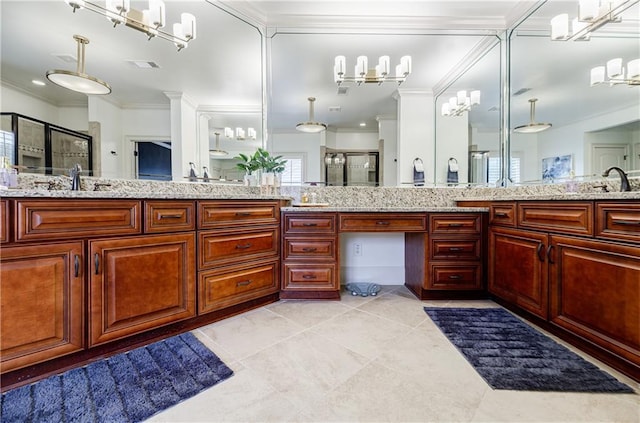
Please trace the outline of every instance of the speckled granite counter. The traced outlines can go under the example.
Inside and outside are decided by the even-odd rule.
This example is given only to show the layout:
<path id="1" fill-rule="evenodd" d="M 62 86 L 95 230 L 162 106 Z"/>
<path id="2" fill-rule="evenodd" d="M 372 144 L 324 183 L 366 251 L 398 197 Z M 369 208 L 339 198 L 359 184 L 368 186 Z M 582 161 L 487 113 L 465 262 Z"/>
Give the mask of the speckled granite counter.
<path id="1" fill-rule="evenodd" d="M 391 212 L 450 211 L 483 211 L 487 209 L 474 207 L 456 208 L 457 201 L 572 200 L 640 200 L 640 187 L 637 180 L 632 181 L 634 192 L 616 192 L 619 187 L 614 181 L 605 181 L 610 192 L 598 192 L 593 182 L 581 183 L 577 186 L 578 192 L 567 192 L 563 184 L 549 184 L 500 188 L 478 187 L 352 187 L 292 186 L 280 187 L 279 192 L 266 194 L 258 187 L 249 187 L 236 184 L 223 184 L 110 179 L 87 177 L 82 179 L 82 191 L 70 191 L 69 177 L 59 176 L 55 177 L 22 173 L 19 177 L 19 189 L 0 190 L 0 197 L 61 198 L 78 199 L 82 198 L 99 199 L 137 198 L 142 199 L 272 199 L 289 200 L 295 203 L 300 202 L 303 193 L 314 194 L 316 203 L 327 203 L 328 207 L 285 208 L 289 211 Z"/>
<path id="2" fill-rule="evenodd" d="M 421 212 L 451 212 L 455 213 L 466 212 L 488 212 L 488 208 L 484 207 L 448 207 L 444 206 L 440 207 L 435 206 L 431 207 L 377 207 L 373 206 L 369 207 L 336 207 L 334 206 L 318 207 L 307 206 L 303 207 L 290 206 L 292 207 L 282 207 L 281 211 L 292 212 L 359 212 L 363 213 L 384 212 L 392 213 Z"/>

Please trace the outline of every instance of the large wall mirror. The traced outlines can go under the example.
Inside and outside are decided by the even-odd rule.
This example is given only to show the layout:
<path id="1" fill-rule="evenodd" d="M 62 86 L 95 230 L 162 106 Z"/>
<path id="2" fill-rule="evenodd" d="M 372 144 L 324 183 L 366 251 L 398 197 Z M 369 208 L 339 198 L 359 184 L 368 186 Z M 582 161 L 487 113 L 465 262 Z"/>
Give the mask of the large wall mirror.
<path id="1" fill-rule="evenodd" d="M 632 6 L 621 15 L 621 22 L 607 24 L 592 33 L 588 41 L 552 41 L 549 34 L 550 18 L 566 12 L 570 20 L 578 15 L 578 1 L 568 2 L 546 2 L 518 26 L 511 35 L 510 135 L 511 165 L 511 180 L 515 183 L 541 183 L 560 182 L 572 176 L 588 178 L 599 177 L 604 169 L 614 165 L 630 172 L 640 168 L 640 85 L 631 86 L 625 83 L 613 85 L 606 83 L 591 86 L 591 68 L 605 66 L 609 60 L 620 57 L 625 68 L 629 61 L 640 58 L 640 36 L 638 29 L 639 4 Z M 531 123 L 531 105 L 534 98 L 535 123 L 550 123 L 552 127 L 537 133 L 517 133 L 514 128 Z"/>
<path id="2" fill-rule="evenodd" d="M 220 145 L 231 157 L 241 151 L 251 152 L 263 144 L 263 35 L 257 27 L 239 18 L 216 2 L 200 1 L 166 1 L 166 30 L 171 34 L 173 23 L 179 22 L 182 12 L 194 14 L 197 24 L 197 37 L 179 52 L 172 42 L 156 38 L 148 40 L 146 35 L 124 25 L 113 26 L 104 16 L 86 9 L 74 11 L 64 0 L 22 2 L 11 1 L 1 2 L 1 111 L 18 113 L 73 130 L 93 134 L 96 152 L 99 156 L 95 163 L 98 175 L 119 178 L 135 177 L 134 143 L 153 143 L 170 147 L 174 158 L 179 156 L 179 167 L 173 167 L 173 180 L 182 180 L 193 161 L 200 177 L 203 167 L 223 167 L 210 160 L 208 150 L 215 149 L 215 132 L 220 128 L 253 128 L 256 133 L 241 140 L 221 136 Z M 56 86 L 46 79 L 45 74 L 50 69 L 76 70 L 76 52 L 75 33 L 90 39 L 85 48 L 85 72 L 106 82 L 112 87 L 112 93 L 105 96 L 89 96 Z M 131 1 L 131 7 L 138 10 L 148 8 L 148 1 Z M 180 97 L 181 111 L 174 108 L 176 95 Z M 97 122 L 96 133 L 91 132 L 89 122 Z M 44 86 L 34 85 L 33 80 L 44 81 Z M 210 127 L 203 124 L 208 119 Z"/>
<path id="3" fill-rule="evenodd" d="M 486 47 L 478 51 L 477 59 L 471 63 L 468 69 L 440 92 L 435 98 L 435 121 L 436 131 L 434 179 L 438 185 L 489 185 L 494 186 L 500 177 L 501 113 L 501 44 L 499 38 L 491 37 L 486 40 Z"/>

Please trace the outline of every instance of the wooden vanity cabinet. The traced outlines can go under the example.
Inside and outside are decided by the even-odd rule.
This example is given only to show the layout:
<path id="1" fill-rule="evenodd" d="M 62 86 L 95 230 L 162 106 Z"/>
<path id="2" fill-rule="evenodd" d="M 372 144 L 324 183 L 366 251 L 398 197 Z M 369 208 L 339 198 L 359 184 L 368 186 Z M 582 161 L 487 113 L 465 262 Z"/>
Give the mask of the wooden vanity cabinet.
<path id="1" fill-rule="evenodd" d="M 636 378 L 640 377 L 640 245 L 628 245 L 573 238 L 551 235 L 552 258 L 549 275 L 550 285 L 550 322 L 613 353 L 636 366 Z"/>
<path id="2" fill-rule="evenodd" d="M 85 349 L 84 336 L 85 286 L 84 279 L 84 252 L 82 240 L 42 245 L 15 246 L 2 248 L 0 260 L 0 298 L 2 314 L 0 321 L 0 372 L 4 373 Z"/>
<path id="3" fill-rule="evenodd" d="M 89 241 L 89 347 L 125 337 L 164 325 L 196 316 L 195 295 L 195 234 L 191 232 L 144 236 L 140 237 L 94 240 Z"/>
<path id="4" fill-rule="evenodd" d="M 10 220 L 9 201 L 2 199 L 4 200 L 0 200 L 0 244 L 9 242 L 10 236 Z"/>
<path id="5" fill-rule="evenodd" d="M 223 309 L 227 307 L 274 294 L 279 291 L 280 253 L 280 201 L 226 200 L 198 201 L 198 314 L 202 315 Z"/>
<path id="6" fill-rule="evenodd" d="M 483 261 L 485 249 L 483 235 L 485 231 L 486 221 L 482 213 L 430 213 L 425 215 L 428 223 L 428 232 L 405 233 L 405 284 L 419 299 L 481 298 L 485 296 L 485 281 Z"/>
<path id="7" fill-rule="evenodd" d="M 337 222 L 338 218 L 336 213 L 286 212 L 282 214 L 282 283 L 280 297 L 284 299 L 340 299 L 339 246 L 337 231 Z"/>
<path id="8" fill-rule="evenodd" d="M 491 294 L 495 295 L 544 319 L 548 317 L 548 261 L 547 256 L 548 238 L 546 234 L 507 228 L 495 227 L 490 230 L 488 253 L 489 268 L 488 275 L 488 289 Z"/>
<path id="9" fill-rule="evenodd" d="M 499 219 L 492 221 L 489 232 L 489 291 L 498 301 L 529 318 L 540 318 L 536 322 L 556 334 L 586 350 L 605 362 L 640 381 L 640 203 L 636 201 L 517 201 L 516 224 L 506 224 Z M 505 209 L 505 204 L 496 201 L 495 210 Z"/>

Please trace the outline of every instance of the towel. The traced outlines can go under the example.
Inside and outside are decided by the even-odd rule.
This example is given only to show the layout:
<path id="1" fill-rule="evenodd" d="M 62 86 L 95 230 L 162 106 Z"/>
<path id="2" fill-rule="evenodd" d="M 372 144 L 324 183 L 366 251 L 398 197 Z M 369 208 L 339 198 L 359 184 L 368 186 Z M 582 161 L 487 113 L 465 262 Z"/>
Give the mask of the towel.
<path id="1" fill-rule="evenodd" d="M 414 161 L 414 168 L 416 172 L 424 172 L 424 165 L 421 159 L 417 158 Z"/>
<path id="2" fill-rule="evenodd" d="M 449 171 L 454 172 L 458 172 L 459 168 L 458 164 L 456 159 L 452 158 L 448 161 Z"/>

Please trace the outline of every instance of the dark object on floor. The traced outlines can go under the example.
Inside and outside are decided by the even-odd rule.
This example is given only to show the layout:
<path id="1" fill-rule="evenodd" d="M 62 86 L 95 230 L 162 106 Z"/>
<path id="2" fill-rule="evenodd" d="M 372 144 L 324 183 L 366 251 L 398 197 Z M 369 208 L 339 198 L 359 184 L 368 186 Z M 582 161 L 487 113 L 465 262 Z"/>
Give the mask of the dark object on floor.
<path id="1" fill-rule="evenodd" d="M 371 296 L 376 296 L 381 289 L 379 285 L 372 283 L 349 283 L 345 285 L 345 286 L 348 291 L 350 291 L 353 296 L 360 296 L 364 297 Z"/>
<path id="2" fill-rule="evenodd" d="M 138 422 L 174 405 L 230 377 L 234 373 L 221 360 L 190 333 L 186 333 L 74 369 L 25 386 L 2 393 L 2 422 L 22 422 L 26 421 L 45 422 Z"/>
<path id="3" fill-rule="evenodd" d="M 424 307 L 425 311 L 490 386 L 495 389 L 545 391 L 633 393 L 633 389 L 617 380 L 610 375 L 501 308 L 438 308 Z"/>

